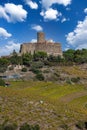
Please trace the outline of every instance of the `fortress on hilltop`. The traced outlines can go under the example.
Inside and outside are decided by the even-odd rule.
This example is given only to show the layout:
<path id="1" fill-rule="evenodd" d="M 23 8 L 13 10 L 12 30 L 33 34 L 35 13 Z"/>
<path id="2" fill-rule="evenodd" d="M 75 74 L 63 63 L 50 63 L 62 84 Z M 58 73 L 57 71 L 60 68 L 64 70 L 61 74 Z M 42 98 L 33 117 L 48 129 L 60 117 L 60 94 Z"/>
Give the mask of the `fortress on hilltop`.
<path id="1" fill-rule="evenodd" d="M 42 51 L 46 52 L 48 55 L 52 55 L 57 56 L 58 55 L 62 56 L 62 52 L 61 45 L 60 43 L 55 43 L 51 41 L 46 41 L 45 38 L 45 34 L 42 32 L 38 32 L 37 35 L 37 42 L 35 43 L 23 43 L 20 48 L 20 53 L 22 54 L 26 54 L 24 53 L 30 52 L 32 54 L 35 52 Z"/>

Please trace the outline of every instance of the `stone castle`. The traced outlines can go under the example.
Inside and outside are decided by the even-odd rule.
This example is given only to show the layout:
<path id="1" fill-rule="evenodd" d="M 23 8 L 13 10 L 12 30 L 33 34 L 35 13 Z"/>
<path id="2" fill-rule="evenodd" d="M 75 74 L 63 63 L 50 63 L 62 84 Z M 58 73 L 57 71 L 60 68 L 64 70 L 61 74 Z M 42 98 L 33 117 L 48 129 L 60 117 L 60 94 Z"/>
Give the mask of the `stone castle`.
<path id="1" fill-rule="evenodd" d="M 50 41 L 46 41 L 45 38 L 45 34 L 42 32 L 38 32 L 37 35 L 37 42 L 35 43 L 23 43 L 20 48 L 20 53 L 23 54 L 27 53 L 28 52 L 32 54 L 35 52 L 41 51 L 45 52 L 49 55 L 54 55 L 55 56 L 59 55 L 62 56 L 62 52 L 61 45 L 60 43 L 55 43 Z"/>

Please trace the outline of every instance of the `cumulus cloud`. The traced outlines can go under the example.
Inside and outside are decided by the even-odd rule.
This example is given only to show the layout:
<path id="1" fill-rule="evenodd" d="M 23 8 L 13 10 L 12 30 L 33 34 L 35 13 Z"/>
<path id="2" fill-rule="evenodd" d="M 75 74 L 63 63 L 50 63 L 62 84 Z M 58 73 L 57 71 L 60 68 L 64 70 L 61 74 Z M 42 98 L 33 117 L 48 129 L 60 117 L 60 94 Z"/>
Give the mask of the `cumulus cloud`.
<path id="1" fill-rule="evenodd" d="M 61 13 L 54 9 L 50 8 L 48 10 L 44 11 L 41 12 L 40 15 L 43 16 L 44 19 L 47 20 L 57 20 L 58 17 L 62 15 Z"/>
<path id="2" fill-rule="evenodd" d="M 38 9 L 38 4 L 35 2 L 30 1 L 32 0 L 25 0 L 26 4 L 32 9 Z"/>
<path id="3" fill-rule="evenodd" d="M 31 28 L 36 31 L 42 31 L 44 29 L 39 25 L 32 25 L 32 27 Z"/>
<path id="4" fill-rule="evenodd" d="M 84 14 L 85 12 L 87 15 L 87 8 L 85 8 L 84 10 Z"/>
<path id="5" fill-rule="evenodd" d="M 53 43 L 56 42 L 52 39 L 50 39 L 46 42 L 50 42 Z"/>
<path id="6" fill-rule="evenodd" d="M 0 27 L 0 37 L 3 38 L 8 38 L 12 36 L 12 34 L 8 33 L 7 30 L 3 29 L 5 28 Z"/>
<path id="7" fill-rule="evenodd" d="M 53 10 L 52 5 L 55 4 L 66 6 L 72 3 L 70 2 L 73 0 L 43 0 L 41 1 L 43 9 L 40 14 L 42 16 L 44 16 L 42 17 L 46 20 L 60 20 L 57 18 L 63 14 L 56 9 L 54 9 Z M 65 19 L 63 19 L 62 22 L 65 22 Z"/>
<path id="8" fill-rule="evenodd" d="M 9 22 L 18 22 L 16 21 L 21 22 L 22 22 L 26 19 L 27 15 L 27 11 L 23 9 L 23 6 L 21 5 L 16 5 L 12 3 L 8 3 L 3 6 L 0 6 L 0 18 L 4 18 L 5 19 Z"/>
<path id="9" fill-rule="evenodd" d="M 36 43 L 37 41 L 37 39 L 33 39 L 32 38 L 31 43 Z"/>
<path id="10" fill-rule="evenodd" d="M 60 4 L 66 6 L 72 3 L 70 2 L 73 0 L 42 0 L 42 6 L 47 9 L 48 8 L 52 6 L 54 4 Z"/>
<path id="11" fill-rule="evenodd" d="M 73 31 L 73 32 L 68 33 L 66 36 L 66 40 L 70 46 L 71 45 L 74 46 L 76 48 L 81 48 L 79 49 L 83 48 L 87 48 L 87 15 L 83 21 L 78 21 L 78 23 L 76 27 Z"/>
<path id="12" fill-rule="evenodd" d="M 17 52 L 18 52 L 20 48 L 20 43 L 16 43 L 12 41 L 10 41 L 6 44 L 4 45 L 6 46 L 0 47 L 0 56 L 8 55 L 13 52 L 14 48 L 16 51 Z M 6 50 L 7 50 L 7 51 L 6 52 Z"/>
<path id="13" fill-rule="evenodd" d="M 82 50 L 80 49 L 87 48 L 87 43 L 83 43 L 85 44 L 78 45 L 76 48 L 76 50 L 78 49 Z"/>

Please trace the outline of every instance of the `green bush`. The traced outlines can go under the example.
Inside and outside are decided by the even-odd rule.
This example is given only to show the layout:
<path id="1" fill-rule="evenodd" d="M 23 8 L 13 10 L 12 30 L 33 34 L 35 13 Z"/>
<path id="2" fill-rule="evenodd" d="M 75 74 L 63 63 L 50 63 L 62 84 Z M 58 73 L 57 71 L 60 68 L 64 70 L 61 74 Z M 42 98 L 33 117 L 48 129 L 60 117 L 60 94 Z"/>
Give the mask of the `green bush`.
<path id="1" fill-rule="evenodd" d="M 47 69 L 42 72 L 44 73 L 49 73 L 50 71 L 51 70 Z"/>
<path id="2" fill-rule="evenodd" d="M 15 68 L 12 66 L 8 68 L 10 69 L 8 70 L 13 70 Z"/>
<path id="3" fill-rule="evenodd" d="M 60 127 L 64 129 L 65 130 L 70 130 L 69 126 L 68 125 L 64 123 L 64 125 L 63 123 Z"/>
<path id="4" fill-rule="evenodd" d="M 18 127 L 13 124 L 9 124 L 5 126 L 4 126 L 3 130 L 16 130 L 16 128 Z"/>
<path id="5" fill-rule="evenodd" d="M 23 72 L 27 72 L 27 68 L 24 67 L 24 69 L 23 67 L 21 71 Z"/>
<path id="6" fill-rule="evenodd" d="M 17 124 L 13 123 L 14 124 L 9 123 L 6 121 L 4 121 L 3 124 L 0 125 L 0 130 L 17 130 Z"/>
<path id="7" fill-rule="evenodd" d="M 0 86 L 5 86 L 5 81 L 2 79 L 0 79 Z"/>
<path id="8" fill-rule="evenodd" d="M 20 125 L 20 130 L 40 130 L 40 128 L 38 124 L 34 126 L 29 125 L 29 124 L 26 123 L 24 124 L 21 126 Z"/>
<path id="9" fill-rule="evenodd" d="M 57 77 L 60 77 L 60 74 L 56 72 L 53 74 Z"/>
<path id="10" fill-rule="evenodd" d="M 44 63 L 40 61 L 36 62 L 33 62 L 31 65 L 31 69 L 34 68 L 38 68 L 36 69 L 41 68 L 44 66 Z"/>
<path id="11" fill-rule="evenodd" d="M 20 125 L 20 130 L 31 130 L 31 126 L 28 124 L 27 123 L 23 124 L 21 127 Z"/>
<path id="12" fill-rule="evenodd" d="M 76 127 L 82 130 L 85 128 L 85 122 L 83 121 L 79 121 L 76 125 Z"/>
<path id="13" fill-rule="evenodd" d="M 0 130 L 36 130 L 40 130 L 40 126 L 38 124 L 34 125 L 30 125 L 26 123 L 25 123 L 19 127 L 19 129 L 18 128 L 17 124 L 15 123 L 8 123 L 8 121 L 4 121 L 0 126 Z"/>
<path id="14" fill-rule="evenodd" d="M 34 130 L 40 130 L 40 127 L 37 123 L 34 127 Z"/>
<path id="15" fill-rule="evenodd" d="M 67 84 L 72 84 L 72 83 L 71 79 L 67 78 L 66 81 Z"/>
<path id="16" fill-rule="evenodd" d="M 44 77 L 42 73 L 40 73 L 36 75 L 36 78 L 41 81 L 45 80 L 44 79 Z"/>
<path id="17" fill-rule="evenodd" d="M 75 83 L 78 83 L 80 81 L 80 77 L 75 77 L 77 78 L 73 77 L 75 78 L 71 78 L 71 81 Z"/>
<path id="18" fill-rule="evenodd" d="M 3 66 L 4 67 L 0 67 L 0 72 L 3 73 L 7 70 L 7 67 Z"/>
<path id="19" fill-rule="evenodd" d="M 41 72 L 41 70 L 34 68 L 32 68 L 31 71 L 36 74 L 42 73 Z"/>

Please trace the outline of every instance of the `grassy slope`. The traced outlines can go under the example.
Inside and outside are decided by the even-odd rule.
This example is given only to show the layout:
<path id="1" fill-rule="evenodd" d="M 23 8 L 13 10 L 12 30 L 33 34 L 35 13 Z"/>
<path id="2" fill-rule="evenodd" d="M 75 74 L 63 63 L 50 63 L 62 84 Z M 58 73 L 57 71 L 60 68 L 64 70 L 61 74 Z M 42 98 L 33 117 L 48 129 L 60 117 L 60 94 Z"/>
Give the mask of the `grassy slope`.
<path id="1" fill-rule="evenodd" d="M 59 85 L 55 83 L 49 82 L 41 82 L 23 81 L 19 81 L 15 82 L 11 82 L 11 86 L 7 88 L 1 87 L 0 88 L 0 120 L 2 121 L 6 119 L 10 120 L 19 124 L 23 123 L 24 122 L 35 123 L 39 123 L 42 129 L 43 130 L 52 130 L 50 129 L 56 130 L 59 125 L 63 123 L 67 123 L 68 124 L 73 123 L 80 119 L 85 119 L 87 116 L 87 91 L 85 87 L 81 85 L 68 85 L 70 84 Z M 72 99 L 70 95 L 74 95 Z M 79 96 L 78 94 L 79 92 Z"/>

